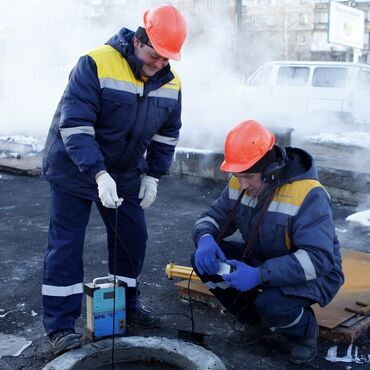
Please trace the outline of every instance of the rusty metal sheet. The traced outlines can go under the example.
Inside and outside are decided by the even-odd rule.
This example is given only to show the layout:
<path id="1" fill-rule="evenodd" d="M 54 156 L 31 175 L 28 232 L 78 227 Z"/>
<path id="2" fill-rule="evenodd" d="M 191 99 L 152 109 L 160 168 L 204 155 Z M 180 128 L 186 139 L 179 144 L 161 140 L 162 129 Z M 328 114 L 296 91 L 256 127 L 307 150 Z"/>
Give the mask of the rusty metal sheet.
<path id="1" fill-rule="evenodd" d="M 361 309 L 361 306 L 356 305 L 356 301 L 367 302 L 365 303 L 370 304 L 370 254 L 368 253 L 354 251 L 343 248 L 341 250 L 343 261 L 343 267 L 345 278 L 345 282 L 332 302 L 328 305 L 322 308 L 317 305 L 313 306 L 315 313 L 320 325 L 329 329 L 332 329 L 349 319 L 359 315 L 346 311 L 345 306 L 354 309 Z"/>

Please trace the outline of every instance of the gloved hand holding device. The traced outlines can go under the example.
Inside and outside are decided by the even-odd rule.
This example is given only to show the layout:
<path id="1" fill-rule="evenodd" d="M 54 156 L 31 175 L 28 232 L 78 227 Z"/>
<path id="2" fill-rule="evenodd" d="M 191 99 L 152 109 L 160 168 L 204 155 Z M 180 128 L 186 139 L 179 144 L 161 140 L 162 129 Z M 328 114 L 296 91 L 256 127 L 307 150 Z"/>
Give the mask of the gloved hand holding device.
<path id="1" fill-rule="evenodd" d="M 99 197 L 104 207 L 109 208 L 114 208 L 118 207 L 122 204 L 123 200 L 122 198 L 118 198 L 116 184 L 113 178 L 105 171 L 101 171 L 96 175 L 95 179 L 98 186 L 98 191 Z"/>
<path id="2" fill-rule="evenodd" d="M 197 249 L 195 253 L 195 263 L 196 267 L 200 274 L 206 273 L 210 275 L 214 275 L 218 272 L 220 268 L 219 261 L 226 261 L 226 257 L 215 240 L 212 235 L 207 234 L 202 236 L 199 240 L 197 245 Z"/>
<path id="3" fill-rule="evenodd" d="M 144 209 L 145 209 L 149 208 L 156 198 L 157 190 L 159 179 L 146 175 L 144 175 L 141 181 L 141 184 L 138 198 L 142 199 L 140 206 Z"/>
<path id="4" fill-rule="evenodd" d="M 261 284 L 259 273 L 259 268 L 250 266 L 240 261 L 236 260 L 227 260 L 226 263 L 230 265 L 235 267 L 237 269 L 229 274 L 222 275 L 224 280 L 232 287 L 236 289 L 244 292 L 252 289 Z"/>

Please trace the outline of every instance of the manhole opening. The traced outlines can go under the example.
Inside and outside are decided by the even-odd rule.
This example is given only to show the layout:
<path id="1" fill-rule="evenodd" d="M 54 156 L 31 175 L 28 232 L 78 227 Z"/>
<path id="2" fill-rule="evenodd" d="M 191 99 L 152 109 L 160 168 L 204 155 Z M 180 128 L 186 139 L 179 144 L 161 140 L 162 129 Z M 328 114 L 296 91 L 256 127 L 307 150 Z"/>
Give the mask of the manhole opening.
<path id="1" fill-rule="evenodd" d="M 152 369 L 163 370 L 182 370 L 183 368 L 177 366 L 172 364 L 166 364 L 162 362 L 146 361 L 132 361 L 128 362 L 119 362 L 114 364 L 114 370 L 148 370 Z M 112 370 L 112 364 L 107 364 L 109 365 L 100 366 L 93 369 L 97 370 Z"/>

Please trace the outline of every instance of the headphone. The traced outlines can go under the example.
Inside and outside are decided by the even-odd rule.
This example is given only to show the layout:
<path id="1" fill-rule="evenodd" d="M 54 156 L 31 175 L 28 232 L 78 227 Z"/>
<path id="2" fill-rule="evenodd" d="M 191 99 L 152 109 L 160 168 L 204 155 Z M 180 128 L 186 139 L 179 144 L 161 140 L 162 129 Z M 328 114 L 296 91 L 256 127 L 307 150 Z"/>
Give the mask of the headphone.
<path id="1" fill-rule="evenodd" d="M 272 183 L 277 180 L 278 177 L 281 170 L 285 167 L 286 163 L 285 164 L 286 155 L 286 151 L 281 148 L 279 148 L 282 156 L 281 161 L 277 162 L 274 162 L 268 165 L 262 173 L 261 176 L 263 182 L 266 183 Z"/>
<path id="2" fill-rule="evenodd" d="M 271 183 L 275 181 L 278 177 L 279 173 L 284 166 L 285 168 L 285 164 L 282 160 L 282 162 L 274 162 L 267 166 L 267 168 L 263 171 L 261 176 L 264 183 Z"/>

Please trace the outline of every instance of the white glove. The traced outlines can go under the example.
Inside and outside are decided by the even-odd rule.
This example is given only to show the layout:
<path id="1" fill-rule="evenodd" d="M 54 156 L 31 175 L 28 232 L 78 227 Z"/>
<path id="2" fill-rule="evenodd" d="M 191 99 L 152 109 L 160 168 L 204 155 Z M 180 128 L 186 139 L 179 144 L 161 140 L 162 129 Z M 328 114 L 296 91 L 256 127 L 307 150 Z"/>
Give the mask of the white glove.
<path id="1" fill-rule="evenodd" d="M 139 198 L 142 199 L 140 205 L 143 209 L 147 209 L 153 203 L 156 198 L 157 190 L 159 179 L 150 176 L 144 175 L 141 181 L 141 184 L 139 194 Z"/>
<path id="2" fill-rule="evenodd" d="M 112 177 L 106 172 L 101 172 L 103 173 L 98 173 L 96 177 L 96 181 L 98 186 L 98 191 L 99 197 L 104 207 L 109 208 L 115 208 L 121 205 L 123 200 L 122 198 L 118 198 L 116 184 Z"/>

